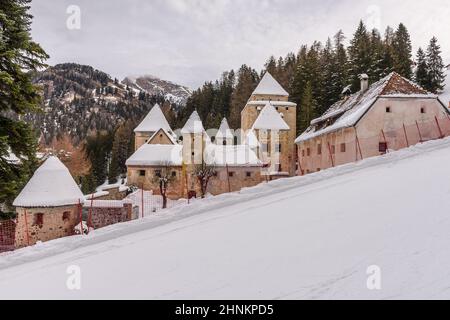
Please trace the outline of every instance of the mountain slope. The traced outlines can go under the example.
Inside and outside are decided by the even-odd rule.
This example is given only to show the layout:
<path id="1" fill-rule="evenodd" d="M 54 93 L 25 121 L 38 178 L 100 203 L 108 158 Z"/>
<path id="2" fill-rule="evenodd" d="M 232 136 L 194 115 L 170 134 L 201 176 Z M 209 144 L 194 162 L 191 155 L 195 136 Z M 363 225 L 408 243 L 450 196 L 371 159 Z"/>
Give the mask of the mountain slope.
<path id="1" fill-rule="evenodd" d="M 189 88 L 173 83 L 169 81 L 163 80 L 153 76 L 147 75 L 148 76 L 134 77 L 127 77 L 121 82 L 124 84 L 132 88 L 137 92 L 144 91 L 151 95 L 159 95 L 163 96 L 166 100 L 178 105 L 185 105 L 187 100 L 191 95 L 192 93 Z"/>
<path id="2" fill-rule="evenodd" d="M 130 120 L 137 122 L 142 119 L 156 102 L 162 105 L 167 100 L 162 93 L 140 91 L 130 88 L 103 72 L 88 66 L 71 63 L 67 63 L 50 67 L 44 71 L 34 74 L 34 82 L 42 88 L 43 100 L 43 113 L 26 115 L 26 120 L 31 122 L 42 134 L 43 142 L 50 143 L 55 137 L 68 136 L 76 143 L 84 140 L 90 133 L 103 130 L 112 131 L 121 121 Z M 181 107 L 172 102 L 172 108 L 177 110 Z"/>
<path id="3" fill-rule="evenodd" d="M 398 152 L 306 176 L 276 181 L 243 191 L 199 201 L 187 207 L 177 208 L 146 219 L 99 230 L 89 237 L 72 237 L 21 250 L 3 257 L 0 263 L 0 298 L 145 298 L 168 299 L 172 298 L 321 299 L 361 298 L 378 299 L 411 298 L 450 298 L 450 259 L 448 255 L 450 219 L 447 209 L 450 205 L 450 167 L 446 164 L 450 158 L 450 139 L 430 142 Z M 66 268 L 71 265 L 80 265 L 82 273 L 82 291 L 69 291 L 66 287 Z M 382 291 L 367 290 L 367 268 L 373 265 L 381 267 Z"/>

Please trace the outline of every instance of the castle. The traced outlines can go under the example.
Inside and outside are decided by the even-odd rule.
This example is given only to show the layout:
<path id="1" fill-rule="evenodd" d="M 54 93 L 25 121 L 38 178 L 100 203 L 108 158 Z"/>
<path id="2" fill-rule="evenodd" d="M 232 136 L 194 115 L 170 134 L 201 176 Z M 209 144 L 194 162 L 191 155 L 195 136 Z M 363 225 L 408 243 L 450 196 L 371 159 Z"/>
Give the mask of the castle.
<path id="1" fill-rule="evenodd" d="M 166 194 L 173 199 L 196 196 L 206 192 L 213 195 L 242 190 L 242 188 L 254 186 L 266 180 L 295 175 L 295 164 L 296 104 L 288 101 L 289 95 L 270 74 L 266 73 L 248 101 L 241 114 L 242 128 L 240 132 L 234 132 L 229 128 L 227 120 L 223 119 L 219 130 L 205 130 L 198 113 L 194 111 L 180 132 L 179 136 L 175 135 L 159 106 L 155 105 L 139 126 L 135 130 L 135 152 L 127 161 L 127 183 L 146 190 L 151 190 L 156 194 L 160 194 L 158 178 L 169 171 L 170 183 Z M 208 179 L 207 190 L 203 190 L 199 177 L 201 171 L 213 167 L 213 174 Z"/>

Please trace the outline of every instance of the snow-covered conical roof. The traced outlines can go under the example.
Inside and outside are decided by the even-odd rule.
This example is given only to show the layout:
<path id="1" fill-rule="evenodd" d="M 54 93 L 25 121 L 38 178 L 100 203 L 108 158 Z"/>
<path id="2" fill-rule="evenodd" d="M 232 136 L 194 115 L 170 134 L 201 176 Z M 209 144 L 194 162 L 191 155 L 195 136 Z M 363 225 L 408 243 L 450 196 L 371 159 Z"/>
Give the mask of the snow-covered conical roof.
<path id="1" fill-rule="evenodd" d="M 253 125 L 252 129 L 269 130 L 287 130 L 291 129 L 274 107 L 269 103 L 267 103 L 263 110 L 262 110 L 260 114 Z"/>
<path id="2" fill-rule="evenodd" d="M 285 96 L 289 96 L 288 92 L 277 82 L 269 72 L 266 72 L 265 74 L 256 88 L 253 93 L 253 95 L 270 95 Z"/>
<path id="3" fill-rule="evenodd" d="M 230 128 L 226 118 L 223 118 L 222 122 L 216 135 L 216 139 L 234 139 L 234 136 Z"/>
<path id="4" fill-rule="evenodd" d="M 185 125 L 181 130 L 181 134 L 204 133 L 205 131 L 200 117 L 196 110 L 194 110 L 194 111 L 191 115 L 187 121 Z"/>
<path id="5" fill-rule="evenodd" d="M 249 130 L 246 135 L 245 138 L 245 144 L 249 146 L 251 148 L 256 148 L 260 146 L 260 143 L 254 131 L 255 130 Z"/>
<path id="6" fill-rule="evenodd" d="M 144 119 L 133 132 L 155 132 L 159 130 L 159 129 L 163 129 L 168 132 L 172 131 L 169 124 L 160 107 L 158 104 L 155 104 L 151 110 Z"/>
<path id="7" fill-rule="evenodd" d="M 47 159 L 36 171 L 25 187 L 14 201 L 13 205 L 17 207 L 55 207 L 68 205 L 72 205 L 84 202 L 84 196 L 65 165 L 56 157 L 52 156 Z"/>

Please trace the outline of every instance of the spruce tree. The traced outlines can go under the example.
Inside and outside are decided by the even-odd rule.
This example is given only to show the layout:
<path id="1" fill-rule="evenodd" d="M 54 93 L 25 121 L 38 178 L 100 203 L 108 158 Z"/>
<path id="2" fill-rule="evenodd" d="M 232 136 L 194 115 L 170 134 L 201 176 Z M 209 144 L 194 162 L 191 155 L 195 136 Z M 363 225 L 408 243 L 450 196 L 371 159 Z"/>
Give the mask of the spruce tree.
<path id="1" fill-rule="evenodd" d="M 445 76 L 444 71 L 444 64 L 441 56 L 441 52 L 440 47 L 437 42 L 437 38 L 433 37 L 430 41 L 430 43 L 427 49 L 426 58 L 428 69 L 428 86 L 425 88 L 434 93 L 438 93 L 444 89 Z"/>
<path id="2" fill-rule="evenodd" d="M 36 159 L 35 155 L 37 142 L 36 136 L 30 125 L 21 120 L 24 114 L 39 111 L 40 97 L 37 87 L 32 82 L 31 73 L 45 66 L 44 62 L 49 57 L 37 42 L 32 41 L 30 33 L 32 17 L 29 13 L 29 0 L 2 0 L 0 6 L 0 142 L 0 202 L 9 205 L 27 181 L 36 165 Z M 9 160 L 11 152 L 21 160 L 17 162 Z"/>
<path id="3" fill-rule="evenodd" d="M 310 125 L 311 121 L 318 116 L 317 107 L 317 103 L 313 95 L 312 85 L 311 82 L 307 82 L 303 96 L 301 102 L 299 106 L 298 117 L 298 132 L 302 132 L 307 129 Z"/>
<path id="4" fill-rule="evenodd" d="M 394 71 L 395 71 L 404 77 L 411 79 L 413 74 L 412 69 L 412 47 L 409 33 L 407 29 L 404 24 L 400 23 L 398 28 L 395 33 L 392 46 L 393 50 L 394 66 Z"/>
<path id="5" fill-rule="evenodd" d="M 352 87 L 352 92 L 356 92 L 360 90 L 360 80 L 359 76 L 362 74 L 368 74 L 372 66 L 373 62 L 371 54 L 370 37 L 367 31 L 366 27 L 361 20 L 348 49 L 350 66 L 349 70 L 349 74 Z"/>
<path id="6" fill-rule="evenodd" d="M 424 88 L 427 89 L 429 84 L 428 71 L 428 67 L 425 54 L 421 47 L 420 49 L 419 47 L 416 58 L 416 62 L 417 66 L 415 72 L 415 82 Z"/>

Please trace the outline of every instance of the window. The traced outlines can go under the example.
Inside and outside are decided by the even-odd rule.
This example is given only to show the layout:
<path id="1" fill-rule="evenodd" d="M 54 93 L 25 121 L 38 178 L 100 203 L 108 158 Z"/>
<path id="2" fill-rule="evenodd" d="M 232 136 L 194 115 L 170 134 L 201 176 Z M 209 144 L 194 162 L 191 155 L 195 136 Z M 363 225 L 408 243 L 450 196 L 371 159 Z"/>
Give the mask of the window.
<path id="1" fill-rule="evenodd" d="M 343 153 L 347 152 L 346 151 L 346 144 L 345 143 L 341 143 L 340 147 L 340 151 Z"/>
<path id="2" fill-rule="evenodd" d="M 281 164 L 277 164 L 277 172 L 282 172 L 282 168 Z"/>
<path id="3" fill-rule="evenodd" d="M 281 148 L 281 144 L 277 144 L 275 147 L 275 152 L 281 152 L 282 146 Z"/>
<path id="4" fill-rule="evenodd" d="M 146 175 L 146 171 L 144 170 L 139 170 L 139 175 L 142 177 Z"/>
<path id="5" fill-rule="evenodd" d="M 320 155 L 322 154 L 322 146 L 323 145 L 319 144 L 317 146 L 317 154 Z"/>
<path id="6" fill-rule="evenodd" d="M 246 177 L 249 177 L 247 178 L 251 177 L 251 172 L 246 172 Z"/>
<path id="7" fill-rule="evenodd" d="M 156 177 L 162 178 L 161 177 L 161 170 L 155 170 L 154 172 Z"/>
<path id="8" fill-rule="evenodd" d="M 176 171 L 172 171 L 172 177 L 176 178 L 175 177 L 177 176 L 177 172 Z"/>
<path id="9" fill-rule="evenodd" d="M 422 107 L 421 110 L 421 114 L 425 114 L 426 112 L 426 111 L 425 107 Z"/>
<path id="10" fill-rule="evenodd" d="M 229 177 L 234 177 L 234 172 L 230 172 L 228 173 Z"/>
<path id="11" fill-rule="evenodd" d="M 307 148 L 307 156 L 310 156 L 311 152 L 310 148 Z"/>
<path id="12" fill-rule="evenodd" d="M 320 172 L 321 170 L 321 168 L 317 168 L 317 172 Z"/>
<path id="13" fill-rule="evenodd" d="M 387 143 L 385 142 L 380 142 L 379 145 L 379 152 L 385 154 L 387 151 Z"/>
<path id="14" fill-rule="evenodd" d="M 42 213 L 35 213 L 34 216 L 33 222 L 33 226 L 43 227 L 44 218 L 44 214 Z"/>
<path id="15" fill-rule="evenodd" d="M 222 146 L 226 146 L 227 144 L 226 140 L 224 140 L 222 144 L 224 145 Z"/>
<path id="16" fill-rule="evenodd" d="M 331 153 L 334 154 L 336 153 L 336 150 L 335 145 L 332 145 L 331 148 Z"/>
<path id="17" fill-rule="evenodd" d="M 214 177 L 217 177 L 218 176 L 218 172 L 216 171 L 214 171 L 213 174 Z"/>
<path id="18" fill-rule="evenodd" d="M 70 219 L 70 213 L 69 211 L 65 211 L 64 213 L 63 211 L 63 218 L 62 216 L 63 221 L 69 221 Z"/>
<path id="19" fill-rule="evenodd" d="M 192 152 L 192 157 L 196 156 L 195 155 L 195 152 Z"/>
<path id="20" fill-rule="evenodd" d="M 305 150 L 303 148 L 302 153 L 302 157 L 305 157 Z"/>
<path id="21" fill-rule="evenodd" d="M 211 142 L 215 143 L 214 142 L 216 141 L 216 137 L 214 136 L 211 137 Z"/>
<path id="22" fill-rule="evenodd" d="M 386 107 L 386 113 L 391 113 L 392 112 L 391 107 Z"/>

